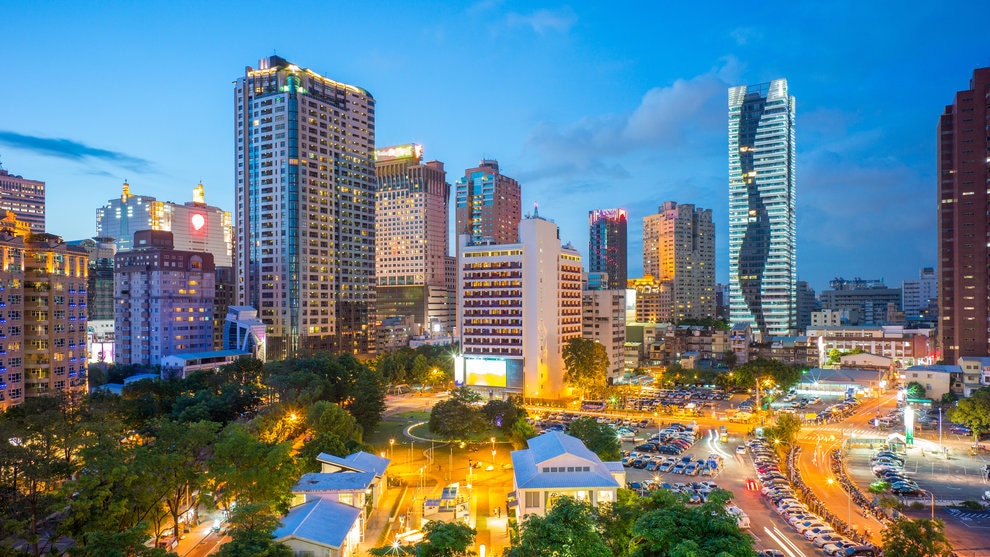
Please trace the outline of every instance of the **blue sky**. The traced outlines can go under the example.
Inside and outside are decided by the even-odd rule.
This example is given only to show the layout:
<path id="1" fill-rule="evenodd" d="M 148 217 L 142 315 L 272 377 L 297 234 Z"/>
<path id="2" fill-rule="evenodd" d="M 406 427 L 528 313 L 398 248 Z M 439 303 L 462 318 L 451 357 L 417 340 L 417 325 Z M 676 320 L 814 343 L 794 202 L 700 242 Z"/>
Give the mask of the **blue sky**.
<path id="1" fill-rule="evenodd" d="M 390 2 L 4 2 L 0 19 L 5 79 L 0 91 L 0 162 L 9 172 L 48 182 L 48 230 L 72 240 L 94 235 L 96 207 L 120 193 L 120 183 L 128 178 L 132 192 L 187 202 L 197 181 L 204 181 L 208 202 L 233 210 L 233 81 L 272 52 L 329 77 L 369 89 L 377 100 L 377 144 L 422 143 L 427 158 L 445 161 L 450 183 L 482 157 L 497 158 L 504 172 L 522 182 L 525 213 L 538 201 L 541 215 L 559 222 L 562 238 L 587 253 L 587 211 L 618 206 L 630 210 L 630 277 L 641 272 L 641 219 L 667 199 L 713 209 L 716 221 L 718 281 L 727 282 L 727 87 L 786 77 L 797 101 L 798 273 L 819 292 L 833 276 L 883 278 L 891 285 L 916 277 L 919 267 L 936 265 L 935 129 L 938 117 L 957 90 L 967 88 L 974 68 L 990 65 L 990 2 L 604 2 L 536 3 L 486 0 L 474 3 Z"/>

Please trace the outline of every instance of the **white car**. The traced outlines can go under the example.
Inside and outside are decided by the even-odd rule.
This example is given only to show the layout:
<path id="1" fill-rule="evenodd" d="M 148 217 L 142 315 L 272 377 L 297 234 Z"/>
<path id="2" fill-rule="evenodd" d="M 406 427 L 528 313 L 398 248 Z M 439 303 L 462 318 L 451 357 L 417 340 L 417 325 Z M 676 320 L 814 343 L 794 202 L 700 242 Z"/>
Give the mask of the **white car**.
<path id="1" fill-rule="evenodd" d="M 813 528 L 806 530 L 803 534 L 804 538 L 809 541 L 813 541 L 821 536 L 833 534 L 836 532 L 832 528 L 827 526 L 822 527 Z"/>
<path id="2" fill-rule="evenodd" d="M 736 447 L 736 453 L 742 455 L 746 454 L 746 447 L 742 445 Z"/>
<path id="3" fill-rule="evenodd" d="M 819 536 L 813 540 L 813 544 L 818 548 L 822 548 L 827 545 L 836 543 L 844 540 L 840 536 L 834 533 Z"/>

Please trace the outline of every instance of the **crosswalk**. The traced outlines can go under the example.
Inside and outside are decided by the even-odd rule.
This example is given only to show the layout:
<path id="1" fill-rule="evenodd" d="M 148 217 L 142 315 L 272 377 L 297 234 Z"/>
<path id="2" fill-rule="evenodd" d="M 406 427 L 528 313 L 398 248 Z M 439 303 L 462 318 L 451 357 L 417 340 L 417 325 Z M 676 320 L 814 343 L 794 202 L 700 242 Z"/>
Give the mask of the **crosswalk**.
<path id="1" fill-rule="evenodd" d="M 960 519 L 973 520 L 981 520 L 990 519 L 990 511 L 970 512 L 954 508 L 947 509 L 947 512 Z"/>

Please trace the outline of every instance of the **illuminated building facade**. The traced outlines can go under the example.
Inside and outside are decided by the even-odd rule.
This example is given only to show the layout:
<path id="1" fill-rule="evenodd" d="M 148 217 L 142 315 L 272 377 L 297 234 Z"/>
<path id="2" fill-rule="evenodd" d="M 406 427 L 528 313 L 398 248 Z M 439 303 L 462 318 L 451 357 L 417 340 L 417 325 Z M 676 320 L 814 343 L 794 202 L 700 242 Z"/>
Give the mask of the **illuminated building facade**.
<path id="1" fill-rule="evenodd" d="M 19 221 L 29 224 L 31 232 L 40 233 L 45 232 L 46 183 L 42 181 L 26 179 L 20 176 L 12 175 L 6 170 L 0 168 L 0 209 L 8 210 L 14 213 Z"/>
<path id="2" fill-rule="evenodd" d="M 136 364 L 147 366 L 160 365 L 164 356 L 213 350 L 213 318 L 215 290 L 215 269 L 212 254 L 174 249 L 172 233 L 163 231 L 142 231 L 135 234 L 134 243 L 136 249 L 120 252 L 115 255 L 115 362 L 123 365 Z"/>
<path id="3" fill-rule="evenodd" d="M 375 224 L 375 269 L 377 285 L 376 303 L 377 321 L 381 322 L 394 317 L 412 317 L 412 335 L 449 335 L 454 323 L 455 300 L 456 292 L 446 278 L 445 268 L 449 257 L 448 222 L 450 186 L 447 182 L 443 163 L 439 161 L 422 162 L 422 145 L 409 144 L 378 149 L 376 153 L 376 170 L 377 182 Z"/>
<path id="4" fill-rule="evenodd" d="M 974 70 L 969 89 L 957 92 L 952 104 L 946 107 L 938 122 L 938 164 L 939 190 L 938 238 L 940 262 L 938 268 L 939 327 L 944 361 L 954 362 L 965 356 L 981 357 L 990 355 L 990 274 L 990 221 L 987 216 L 987 208 L 990 201 L 990 133 L 986 130 L 990 122 L 990 67 Z"/>
<path id="5" fill-rule="evenodd" d="M 659 299 L 668 301 L 670 307 L 662 309 L 656 316 L 660 322 L 678 322 L 684 319 L 715 318 L 715 231 L 711 210 L 699 208 L 691 204 L 678 204 L 672 201 L 663 203 L 656 214 L 643 217 L 643 257 L 644 273 L 655 278 L 662 286 L 657 293 L 668 294 Z"/>
<path id="6" fill-rule="evenodd" d="M 499 244 L 518 242 L 518 228 L 521 218 L 521 187 L 516 180 L 500 173 L 498 160 L 486 159 L 480 162 L 478 167 L 466 169 L 463 177 L 456 181 L 456 232 L 458 236 L 465 234 L 469 236 L 471 244 L 486 242 L 493 242 Z"/>
<path id="7" fill-rule="evenodd" d="M 0 220 L 0 302 L 0 377 L 0 410 L 19 404 L 27 397 L 42 396 L 58 391 L 81 395 L 87 391 L 87 288 L 88 254 L 83 248 L 68 245 L 58 236 L 43 233 L 33 234 L 28 232 L 29 224 L 18 222 L 13 213 L 7 212 Z"/>
<path id="8" fill-rule="evenodd" d="M 610 365 L 607 373 L 609 381 L 621 377 L 624 371 L 624 354 L 626 337 L 625 290 L 605 289 L 591 289 L 587 288 L 582 291 L 582 337 L 595 340 L 604 346 L 608 355 Z"/>
<path id="9" fill-rule="evenodd" d="M 459 251 L 458 312 L 461 322 L 461 356 L 455 359 L 455 381 L 477 390 L 488 398 L 501 398 L 511 394 L 539 398 L 558 398 L 565 394 L 562 351 L 567 340 L 581 335 L 582 319 L 582 263 L 580 254 L 572 247 L 560 245 L 558 225 L 537 216 L 520 221 L 518 243 L 471 245 L 469 236 L 461 234 Z"/>
<path id="10" fill-rule="evenodd" d="M 793 335 L 797 328 L 797 300 L 795 189 L 795 98 L 789 95 L 786 78 L 767 83 L 729 88 L 729 239 L 730 319 L 733 324 L 750 324 L 761 337 Z"/>
<path id="11" fill-rule="evenodd" d="M 97 209 L 97 236 L 114 238 L 117 251 L 131 250 L 134 232 L 147 230 L 172 231 L 176 249 L 209 253 L 213 255 L 217 266 L 228 267 L 233 266 L 233 226 L 231 213 L 205 203 L 205 191 L 202 182 L 193 189 L 193 201 L 181 205 L 171 202 L 160 202 L 154 196 L 131 195 L 129 183 L 124 182 L 121 198 L 109 200 L 106 205 Z"/>
<path id="12" fill-rule="evenodd" d="M 589 240 L 588 273 L 607 273 L 607 290 L 618 290 L 626 288 L 627 274 L 627 232 L 628 212 L 623 209 L 603 209 L 589 211 Z"/>
<path id="13" fill-rule="evenodd" d="M 634 300 L 634 315 L 631 321 L 643 323 L 670 323 L 672 303 L 670 282 L 661 282 L 651 275 L 627 280 L 627 296 Z"/>
<path id="14" fill-rule="evenodd" d="M 332 80 L 273 55 L 260 61 L 257 69 L 248 67 L 236 84 L 234 94 L 235 107 L 236 245 L 235 267 L 238 280 L 238 304 L 255 307 L 267 327 L 267 356 L 274 361 L 308 351 L 368 353 L 373 349 L 373 326 L 375 295 L 375 100 L 366 90 Z"/>

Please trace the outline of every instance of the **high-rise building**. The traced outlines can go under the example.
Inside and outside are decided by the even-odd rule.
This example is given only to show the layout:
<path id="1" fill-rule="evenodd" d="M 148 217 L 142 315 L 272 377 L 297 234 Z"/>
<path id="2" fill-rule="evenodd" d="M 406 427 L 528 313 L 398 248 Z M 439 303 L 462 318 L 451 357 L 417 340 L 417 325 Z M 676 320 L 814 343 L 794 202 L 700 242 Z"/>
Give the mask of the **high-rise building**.
<path id="1" fill-rule="evenodd" d="M 807 281 L 797 281 L 797 322 L 799 331 L 804 331 L 812 323 L 811 319 L 812 313 L 818 309 L 818 301 L 816 293 L 810 286 Z"/>
<path id="2" fill-rule="evenodd" d="M 258 69 L 248 67 L 236 82 L 235 93 L 236 259 L 238 281 L 238 304 L 257 308 L 266 326 L 267 355 L 274 361 L 308 351 L 324 350 L 353 353 L 368 353 L 372 350 L 375 295 L 375 100 L 367 90 L 326 78 L 274 55 L 260 60 Z"/>
<path id="3" fill-rule="evenodd" d="M 18 220 L 29 225 L 31 232 L 40 233 L 45 232 L 46 183 L 41 181 L 26 179 L 21 176 L 11 174 L 6 170 L 0 168 L 0 209 L 8 210 L 14 213 Z"/>
<path id="4" fill-rule="evenodd" d="M 595 340 L 604 346 L 608 355 L 610 365 L 606 375 L 609 382 L 622 376 L 625 368 L 624 359 L 626 332 L 625 289 L 597 289 L 585 288 L 582 292 L 582 338 Z"/>
<path id="5" fill-rule="evenodd" d="M 118 252 L 115 256 L 115 362 L 125 365 L 134 364 L 149 366 L 160 365 L 163 357 L 187 353 L 213 351 L 213 318 L 215 290 L 215 269 L 212 254 L 174 249 L 172 233 L 164 231 L 141 231 L 134 234 L 133 250 Z"/>
<path id="6" fill-rule="evenodd" d="M 589 211 L 589 234 L 588 267 L 589 273 L 607 273 L 607 290 L 616 290 L 625 289 L 627 280 L 627 230 L 628 212 L 623 209 L 602 209 Z"/>
<path id="7" fill-rule="evenodd" d="M 0 406 L 0 410 L 22 403 L 25 397 L 43 396 L 59 391 L 77 394 L 86 393 L 87 277 L 88 258 L 85 249 L 68 245 L 55 235 L 30 232 L 30 225 L 18 221 L 13 212 L 0 210 L 0 287 Z"/>
<path id="8" fill-rule="evenodd" d="M 104 206 L 97 209 L 97 236 L 114 238 L 117 251 L 126 251 L 132 249 L 134 232 L 149 230 L 173 232 L 175 249 L 211 253 L 218 266 L 229 267 L 233 266 L 233 227 L 231 213 L 205 203 L 205 188 L 201 182 L 193 190 L 193 201 L 181 205 L 171 202 L 162 202 L 151 196 L 130 194 L 130 184 L 124 182 L 121 197 L 109 200 Z"/>
<path id="9" fill-rule="evenodd" d="M 902 281 L 902 307 L 908 320 L 921 319 L 933 319 L 930 309 L 935 309 L 937 314 L 937 301 L 934 305 L 932 301 L 937 300 L 938 290 L 938 276 L 934 267 L 923 267 L 919 273 L 919 280 Z"/>
<path id="10" fill-rule="evenodd" d="M 510 394 L 536 398 L 558 398 L 565 394 L 563 348 L 568 339 L 581 336 L 582 320 L 582 264 L 580 254 L 570 245 L 561 245 L 557 225 L 537 215 L 519 222 L 519 243 L 472 245 L 468 235 L 459 236 L 458 314 L 461 320 L 461 355 L 455 359 L 455 382 L 479 391 L 487 398 L 501 398 Z"/>
<path id="11" fill-rule="evenodd" d="M 969 89 L 957 92 L 951 105 L 946 106 L 938 124 L 939 228 L 939 321 L 944 361 L 955 362 L 962 356 L 990 356 L 990 278 L 987 271 L 990 267 L 990 221 L 985 214 L 990 198 L 990 133 L 986 132 L 990 118 L 990 67 L 974 70 Z"/>
<path id="12" fill-rule="evenodd" d="M 518 226 L 521 219 L 521 188 L 516 180 L 500 173 L 498 161 L 493 159 L 483 159 L 476 168 L 465 169 L 465 175 L 456 181 L 456 235 L 469 235 L 471 244 L 479 244 L 483 242 L 493 242 L 497 244 L 514 243 L 518 241 Z"/>
<path id="13" fill-rule="evenodd" d="M 634 298 L 634 322 L 645 323 L 671 323 L 672 302 L 670 281 L 662 282 L 650 274 L 640 278 L 627 279 L 627 298 Z"/>
<path id="14" fill-rule="evenodd" d="M 114 320 L 114 286 L 113 259 L 116 252 L 116 246 L 113 238 L 106 238 L 96 237 L 78 241 L 66 242 L 70 245 L 79 246 L 86 250 L 89 256 L 88 289 L 88 322 Z"/>
<path id="15" fill-rule="evenodd" d="M 408 144 L 379 149 L 376 153 L 376 168 L 377 182 L 375 224 L 375 269 L 377 284 L 376 304 L 377 322 L 394 317 L 413 317 L 413 335 L 450 335 L 454 322 L 457 294 L 449 289 L 445 274 L 446 259 L 449 253 L 448 225 L 450 186 L 447 182 L 443 163 L 438 161 L 422 162 L 422 145 Z"/>
<path id="16" fill-rule="evenodd" d="M 757 85 L 730 87 L 729 92 L 729 233 L 730 319 L 733 324 L 749 324 L 762 338 L 794 334 L 797 330 L 795 181 L 795 98 L 789 95 L 786 78 Z"/>
<path id="17" fill-rule="evenodd" d="M 679 204 L 668 200 L 658 210 L 658 214 L 645 216 L 643 222 L 643 257 L 644 273 L 653 276 L 661 283 L 666 283 L 671 305 L 666 318 L 675 322 L 685 319 L 715 318 L 715 235 L 711 209 L 698 208 L 691 204 Z"/>

